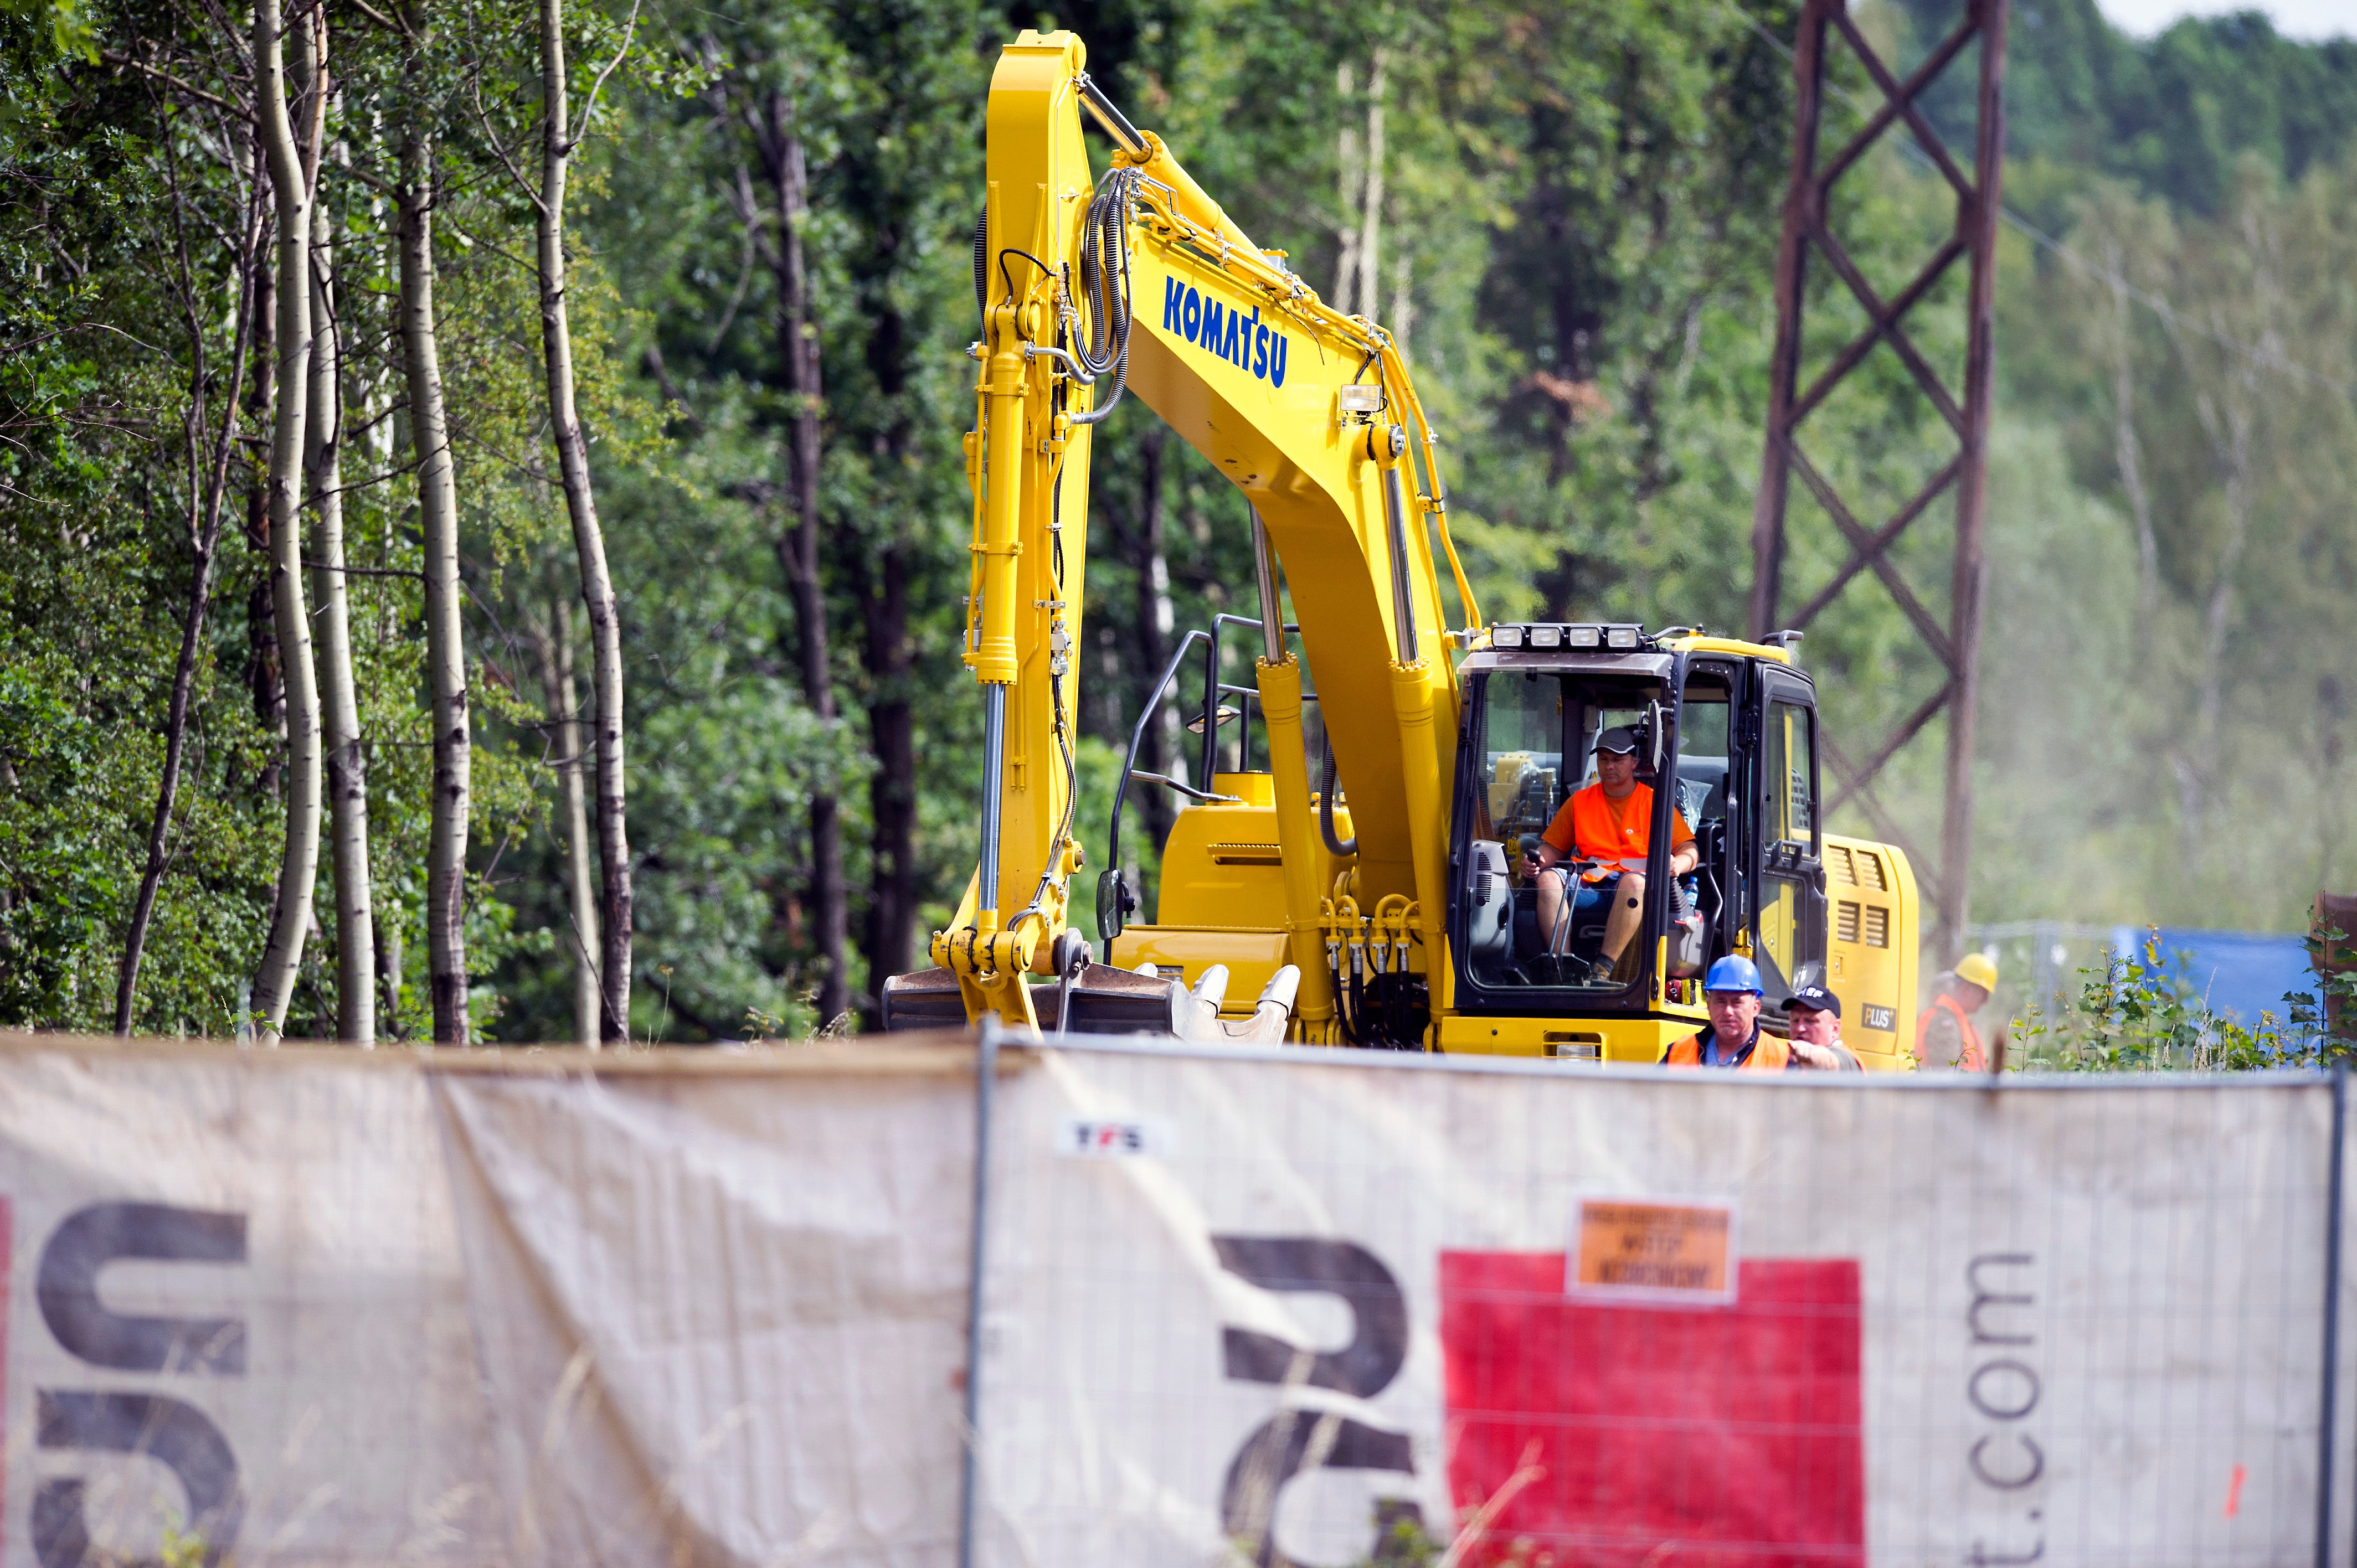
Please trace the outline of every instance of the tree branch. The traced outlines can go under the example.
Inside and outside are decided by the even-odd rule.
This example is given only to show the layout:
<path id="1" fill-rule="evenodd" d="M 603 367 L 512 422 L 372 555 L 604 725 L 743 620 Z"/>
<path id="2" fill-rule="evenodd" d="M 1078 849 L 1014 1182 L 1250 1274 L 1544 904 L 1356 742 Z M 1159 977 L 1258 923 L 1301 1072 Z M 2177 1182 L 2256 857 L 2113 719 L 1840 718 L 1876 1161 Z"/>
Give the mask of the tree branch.
<path id="1" fill-rule="evenodd" d="M 252 111 L 199 87 L 170 72 L 150 65 L 119 50 L 101 50 L 101 59 L 119 70 L 131 70 L 153 80 L 163 82 L 193 98 L 251 124 L 255 121 Z"/>
<path id="2" fill-rule="evenodd" d="M 630 48 L 642 0 L 633 0 L 630 15 L 626 22 L 625 38 L 616 55 L 594 80 L 592 89 L 584 107 L 580 131 L 564 147 L 563 156 L 568 156 L 587 139 L 598 98 L 608 79 L 625 59 Z"/>
<path id="3" fill-rule="evenodd" d="M 492 126 L 479 96 L 479 73 L 469 78 L 468 91 L 487 142 L 517 186 L 538 212 L 546 210 L 543 195 L 533 186 L 511 157 L 499 135 Z"/>
<path id="4" fill-rule="evenodd" d="M 404 38 L 414 39 L 414 35 L 405 24 L 387 16 L 363 0 L 346 0 L 361 14 L 381 27 Z"/>

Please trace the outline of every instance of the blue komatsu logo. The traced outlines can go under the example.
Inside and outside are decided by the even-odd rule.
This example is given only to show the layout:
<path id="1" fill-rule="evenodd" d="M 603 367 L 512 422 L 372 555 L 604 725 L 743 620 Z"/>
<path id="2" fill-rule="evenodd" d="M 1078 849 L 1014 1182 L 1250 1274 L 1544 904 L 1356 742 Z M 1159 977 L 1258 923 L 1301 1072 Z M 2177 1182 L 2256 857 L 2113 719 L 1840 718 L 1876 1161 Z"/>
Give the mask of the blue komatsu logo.
<path id="1" fill-rule="evenodd" d="M 1286 376 L 1287 349 L 1286 336 L 1261 319 L 1259 306 L 1254 306 L 1249 317 L 1227 307 L 1173 277 L 1167 277 L 1163 328 L 1277 388 L 1282 386 Z"/>

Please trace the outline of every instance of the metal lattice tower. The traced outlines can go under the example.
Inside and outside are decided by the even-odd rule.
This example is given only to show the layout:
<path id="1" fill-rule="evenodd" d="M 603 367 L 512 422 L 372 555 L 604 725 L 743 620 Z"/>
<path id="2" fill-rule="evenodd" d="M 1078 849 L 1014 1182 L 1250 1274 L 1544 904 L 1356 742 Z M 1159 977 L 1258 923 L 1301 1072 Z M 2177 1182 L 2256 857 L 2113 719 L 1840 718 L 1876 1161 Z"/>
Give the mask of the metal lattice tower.
<path id="1" fill-rule="evenodd" d="M 1752 636 L 1808 626 L 1864 571 L 1875 575 L 1945 671 L 1943 682 L 1871 752 L 1855 759 L 1825 740 L 1822 751 L 1839 781 L 1827 811 L 1856 800 L 1883 835 L 1907 850 L 1937 908 L 1934 946 L 1943 963 L 1957 957 L 1964 942 L 1974 805 L 1972 774 L 1982 593 L 1986 455 L 1992 389 L 1994 271 L 2003 144 L 2002 85 L 2008 0 L 1967 0 L 1963 22 L 1904 80 L 1896 79 L 1848 16 L 1845 0 L 1805 0 L 1796 36 L 1795 140 L 1775 278 L 1778 319 L 1763 467 L 1753 518 L 1754 579 L 1749 615 Z M 1957 455 L 1875 529 L 1863 524 L 1800 445 L 1801 425 L 1840 381 L 1887 343 L 1957 438 Z M 1913 279 L 1891 299 L 1880 298 L 1828 226 L 1832 188 L 1887 131 L 1902 124 L 1956 194 L 1955 228 Z M 1937 873 L 1908 842 L 1872 792 L 1882 768 L 1943 709 L 1948 714 L 1944 812 Z M 1795 475 L 1830 517 L 1848 548 L 1846 563 L 1796 615 L 1780 621 L 1789 483 Z M 1960 257 L 1969 261 L 1964 392 L 1960 402 L 1907 335 L 1907 316 Z M 1944 627 L 1910 587 L 1889 553 L 1893 544 L 1937 499 L 1953 488 L 1957 501 L 1950 614 Z M 1806 272 L 1813 252 L 1853 294 L 1869 322 L 1803 390 L 1799 383 Z M 1981 41 L 1974 173 L 1960 168 L 1917 106 L 1921 97 L 1976 37 Z M 1835 34 L 1854 52 L 1883 101 L 1866 124 L 1829 158 L 1819 157 L 1827 43 Z"/>

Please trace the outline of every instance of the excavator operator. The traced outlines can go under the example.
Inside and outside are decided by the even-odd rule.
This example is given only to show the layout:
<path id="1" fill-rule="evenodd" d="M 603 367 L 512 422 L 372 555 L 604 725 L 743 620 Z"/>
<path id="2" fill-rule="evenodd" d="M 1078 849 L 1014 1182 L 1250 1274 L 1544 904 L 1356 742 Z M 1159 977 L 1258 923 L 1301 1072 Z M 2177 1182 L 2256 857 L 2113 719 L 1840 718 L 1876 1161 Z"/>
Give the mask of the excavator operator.
<path id="1" fill-rule="evenodd" d="M 1641 923 L 1653 800 L 1653 789 L 1635 779 L 1640 739 L 1632 728 L 1618 726 L 1604 730 L 1596 746 L 1598 781 L 1575 792 L 1560 809 L 1524 861 L 1525 873 L 1537 879 L 1536 917 L 1560 983 L 1599 984 L 1607 982 Z M 1599 955 L 1592 964 L 1567 950 L 1575 913 L 1610 904 Z M 1673 811 L 1672 875 L 1682 877 L 1695 868 L 1700 853 L 1682 815 Z M 1577 891 L 1566 908 L 1566 889 L 1572 868 L 1579 873 Z M 1574 865 L 1559 867 L 1568 856 Z"/>

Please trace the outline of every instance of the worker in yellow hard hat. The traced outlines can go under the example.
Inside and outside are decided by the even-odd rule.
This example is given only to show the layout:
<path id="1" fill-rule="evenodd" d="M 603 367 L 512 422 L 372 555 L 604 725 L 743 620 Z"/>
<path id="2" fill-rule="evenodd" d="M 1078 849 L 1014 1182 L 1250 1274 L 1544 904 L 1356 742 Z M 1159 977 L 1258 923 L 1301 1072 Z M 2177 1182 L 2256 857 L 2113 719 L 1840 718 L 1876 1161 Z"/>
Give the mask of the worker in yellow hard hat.
<path id="1" fill-rule="evenodd" d="M 1932 1000 L 1919 1016 L 1914 1051 L 1919 1066 L 1934 1069 L 1957 1069 L 1969 1072 L 1986 1071 L 1986 1059 L 1973 1017 L 1987 1003 L 1997 985 L 1998 972 L 1995 961 L 1985 953 L 1972 952 L 1961 959 L 1953 971 L 1934 980 Z"/>

